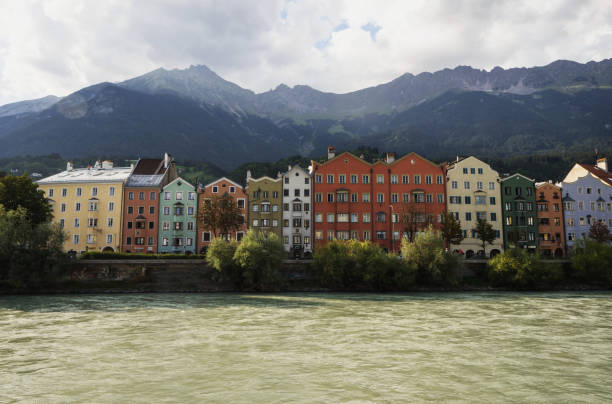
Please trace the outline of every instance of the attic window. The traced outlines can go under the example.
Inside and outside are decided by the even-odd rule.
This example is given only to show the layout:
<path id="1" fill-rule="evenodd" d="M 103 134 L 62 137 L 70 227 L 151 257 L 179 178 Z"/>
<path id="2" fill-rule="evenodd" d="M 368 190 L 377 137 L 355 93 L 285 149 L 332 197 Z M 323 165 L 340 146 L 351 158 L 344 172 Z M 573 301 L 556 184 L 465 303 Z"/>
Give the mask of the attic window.
<path id="1" fill-rule="evenodd" d="M 348 159 L 346 159 L 344 160 L 345 164 L 348 164 Z"/>
<path id="2" fill-rule="evenodd" d="M 177 183 L 178 186 L 181 186 L 182 184 L 181 180 L 180 182 L 179 180 Z"/>
<path id="3" fill-rule="evenodd" d="M 295 176 L 299 176 L 299 173 L 297 172 L 296 171 Z"/>

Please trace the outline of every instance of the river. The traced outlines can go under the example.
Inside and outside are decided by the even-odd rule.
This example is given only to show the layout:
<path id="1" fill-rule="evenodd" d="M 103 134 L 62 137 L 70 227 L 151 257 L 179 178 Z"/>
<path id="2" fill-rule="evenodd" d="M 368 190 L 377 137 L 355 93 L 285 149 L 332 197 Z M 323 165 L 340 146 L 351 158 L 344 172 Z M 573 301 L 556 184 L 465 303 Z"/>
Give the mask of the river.
<path id="1" fill-rule="evenodd" d="M 612 402 L 612 293 L 463 293 L 459 294 L 261 294 L 150 294 L 51 296 L 0 296 L 0 403 L 21 402 L 148 403 L 173 402 L 187 403 L 388 402 L 450 401 L 459 402 Z"/>

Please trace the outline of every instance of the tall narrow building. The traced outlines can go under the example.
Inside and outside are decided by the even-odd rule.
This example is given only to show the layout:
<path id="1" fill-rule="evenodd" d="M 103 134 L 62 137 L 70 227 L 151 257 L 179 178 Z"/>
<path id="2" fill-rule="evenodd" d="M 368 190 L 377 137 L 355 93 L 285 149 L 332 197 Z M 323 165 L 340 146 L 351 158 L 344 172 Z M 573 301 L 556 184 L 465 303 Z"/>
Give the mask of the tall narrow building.
<path id="1" fill-rule="evenodd" d="M 560 187 L 550 182 L 536 183 L 536 206 L 538 226 L 538 237 L 539 247 L 542 254 L 547 257 L 563 257 L 566 253 L 565 242 L 564 221 L 561 197 L 562 191 Z"/>
<path id="2" fill-rule="evenodd" d="M 514 246 L 534 250 L 538 248 L 538 241 L 536 236 L 538 233 L 536 211 L 536 205 L 535 184 L 534 180 L 517 173 L 505 178 L 501 179 L 501 194 L 503 205 L 503 214 L 504 248 L 506 249 Z"/>
<path id="3" fill-rule="evenodd" d="M 170 155 L 166 154 L 162 159 L 139 159 L 125 185 L 123 195 L 124 208 L 123 221 L 123 238 L 121 250 L 125 252 L 146 253 L 157 253 L 159 248 L 158 234 L 159 230 L 159 196 L 162 189 L 165 185 L 177 178 L 177 172 L 175 164 Z"/>
<path id="4" fill-rule="evenodd" d="M 287 252 L 291 252 L 291 255 L 299 257 L 308 256 L 312 255 L 311 194 L 311 178 L 309 172 L 298 166 L 289 166 L 288 171 L 283 174 L 283 220 L 282 227 L 283 243 Z"/>
<path id="5" fill-rule="evenodd" d="M 162 193 L 160 198 L 159 221 L 159 253 L 196 253 L 196 228 L 197 206 L 197 194 L 194 186 L 180 177 L 178 177 L 163 187 Z"/>
<path id="6" fill-rule="evenodd" d="M 63 248 L 67 251 L 83 252 L 92 250 L 113 252 L 120 250 L 122 235 L 122 207 L 123 187 L 134 167 L 115 167 L 111 161 L 98 162 L 93 167 L 81 168 L 74 168 L 71 162 L 67 163 L 67 169 L 62 172 L 38 181 L 39 187 L 43 190 L 53 209 L 53 220 L 61 225 L 68 236 Z"/>
<path id="7" fill-rule="evenodd" d="M 502 202 L 500 198 L 500 178 L 498 172 L 492 169 L 489 165 L 473 156 L 450 163 L 447 168 L 447 202 L 448 212 L 453 214 L 460 221 L 464 239 L 460 244 L 452 244 L 450 249 L 463 252 L 467 259 L 482 250 L 482 244 L 475 229 L 478 218 L 486 220 L 492 226 L 496 233 L 496 238 L 492 244 L 486 244 L 484 254 L 490 257 L 500 253 L 503 249 L 502 226 Z"/>
<path id="8" fill-rule="evenodd" d="M 257 231 L 276 234 L 282 240 L 282 176 L 279 174 L 276 179 L 265 176 L 258 178 L 252 178 L 250 171 L 247 174 L 247 189 L 249 204 L 249 215 L 248 219 L 249 227 Z"/>

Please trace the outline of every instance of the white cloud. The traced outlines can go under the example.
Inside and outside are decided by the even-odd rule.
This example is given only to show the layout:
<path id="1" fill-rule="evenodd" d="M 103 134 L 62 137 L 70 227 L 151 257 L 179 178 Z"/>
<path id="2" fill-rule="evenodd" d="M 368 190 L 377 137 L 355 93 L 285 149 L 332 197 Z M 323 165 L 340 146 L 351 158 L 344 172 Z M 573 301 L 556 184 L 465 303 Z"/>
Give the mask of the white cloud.
<path id="1" fill-rule="evenodd" d="M 612 57 L 612 3 L 607 0 L 575 1 L 571 0 L 502 2 L 483 0 L 414 1 L 392 0 L 381 2 L 362 0 L 316 1 L 294 0 L 263 0 L 253 3 L 236 0 L 217 1 L 207 0 L 119 0 L 99 2 L 80 0 L 4 1 L 0 7 L 0 104 L 53 94 L 65 95 L 84 86 L 103 81 L 118 81 L 139 75 L 159 67 L 183 68 L 193 64 L 205 64 L 226 79 L 258 92 L 265 91 L 281 84 L 307 84 L 322 91 L 345 92 L 386 82 L 406 72 L 414 73 L 464 65 L 483 68 L 543 65 L 560 58 L 583 62 Z M 378 28 L 373 41 L 371 30 Z"/>

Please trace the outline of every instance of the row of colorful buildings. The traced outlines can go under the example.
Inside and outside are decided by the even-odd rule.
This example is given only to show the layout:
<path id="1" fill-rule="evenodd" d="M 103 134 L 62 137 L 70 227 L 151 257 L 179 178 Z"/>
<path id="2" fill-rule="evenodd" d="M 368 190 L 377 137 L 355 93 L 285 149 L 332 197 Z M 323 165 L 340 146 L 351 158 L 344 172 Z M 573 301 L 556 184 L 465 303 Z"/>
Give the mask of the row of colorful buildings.
<path id="1" fill-rule="evenodd" d="M 337 155 L 331 146 L 326 161 L 312 161 L 308 170 L 295 165 L 273 178 L 266 176 L 255 178 L 248 171 L 245 186 L 223 177 L 209 184 L 191 184 L 179 176 L 173 159 L 167 153 L 162 159 L 141 159 L 131 167 L 114 167 L 111 161 L 96 162 L 93 167 L 75 168 L 69 162 L 65 171 L 37 182 L 53 206 L 54 217 L 69 236 L 64 249 L 80 252 L 91 250 L 154 253 L 202 253 L 218 232 L 198 221 L 198 211 L 213 198 L 227 195 L 233 199 L 243 219 L 239 229 L 220 236 L 240 241 L 248 228 L 277 234 L 288 252 L 300 256 L 312 254 L 314 248 L 335 239 L 371 240 L 389 251 L 398 251 L 402 237 L 410 238 L 430 226 L 439 230 L 444 212 L 452 213 L 461 223 L 463 240 L 450 248 L 470 256 L 476 254 L 493 255 L 512 245 L 540 251 L 547 256 L 563 256 L 577 239 L 588 237 L 590 225 L 599 220 L 612 228 L 612 175 L 608 172 L 607 159 L 598 159 L 595 165 L 575 164 L 561 183 L 537 182 L 520 174 L 502 176 L 486 163 L 472 156 L 447 163 L 437 164 L 413 152 L 396 159 L 394 153 L 387 153 L 384 159 L 371 162 L 347 152 Z M 494 229 L 497 238 L 483 250 L 475 228 L 477 219 L 485 219 Z"/>

